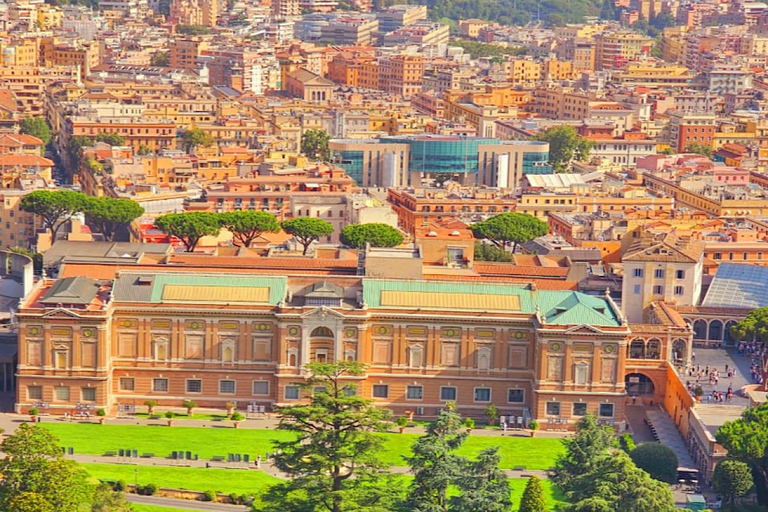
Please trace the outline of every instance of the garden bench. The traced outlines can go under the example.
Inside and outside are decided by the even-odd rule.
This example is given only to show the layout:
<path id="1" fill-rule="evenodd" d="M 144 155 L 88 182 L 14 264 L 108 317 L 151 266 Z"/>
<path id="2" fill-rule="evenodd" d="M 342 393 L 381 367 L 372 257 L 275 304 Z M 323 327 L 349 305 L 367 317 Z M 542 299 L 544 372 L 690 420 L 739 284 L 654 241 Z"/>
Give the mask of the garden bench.
<path id="1" fill-rule="evenodd" d="M 154 453 L 143 453 L 141 456 L 141 458 L 152 458 L 154 457 Z"/>
<path id="2" fill-rule="evenodd" d="M 117 455 L 116 452 L 112 451 L 108 451 L 104 453 L 104 456 L 109 457 L 113 457 Z"/>
<path id="3" fill-rule="evenodd" d="M 225 457 L 223 456 L 213 456 L 211 459 L 211 461 L 216 462 L 223 462 L 225 461 Z"/>
<path id="4" fill-rule="evenodd" d="M 516 466 L 512 468 L 514 469 L 512 470 L 517 471 L 526 471 L 527 469 L 527 467 L 525 466 Z"/>

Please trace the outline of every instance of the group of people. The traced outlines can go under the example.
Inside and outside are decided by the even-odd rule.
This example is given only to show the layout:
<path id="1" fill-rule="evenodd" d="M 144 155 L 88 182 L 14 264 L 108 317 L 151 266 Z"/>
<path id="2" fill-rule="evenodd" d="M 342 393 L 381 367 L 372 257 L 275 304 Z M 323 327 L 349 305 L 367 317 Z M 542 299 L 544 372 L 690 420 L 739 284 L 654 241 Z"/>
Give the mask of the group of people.
<path id="1" fill-rule="evenodd" d="M 752 342 L 750 343 L 740 343 L 738 347 L 738 353 L 743 354 L 751 358 L 751 362 L 750 371 L 752 380 L 754 383 L 762 385 L 764 377 L 763 372 L 764 362 L 768 356 L 768 350 L 765 346 L 765 343 Z"/>
<path id="2" fill-rule="evenodd" d="M 710 386 L 716 387 L 719 383 L 721 375 L 720 370 L 706 364 L 702 369 L 702 365 L 690 366 L 688 369 L 688 377 L 695 377 L 695 384 L 689 380 L 686 383 L 686 388 L 691 395 L 696 395 L 696 388 L 700 387 L 700 383 L 704 378 L 708 379 Z M 703 399 L 708 402 L 731 402 L 733 398 L 733 388 L 731 383 L 728 387 L 726 392 L 719 391 L 712 389 L 709 394 L 704 396 Z M 726 363 L 724 370 L 725 375 L 730 379 L 734 377 L 737 369 Z"/>

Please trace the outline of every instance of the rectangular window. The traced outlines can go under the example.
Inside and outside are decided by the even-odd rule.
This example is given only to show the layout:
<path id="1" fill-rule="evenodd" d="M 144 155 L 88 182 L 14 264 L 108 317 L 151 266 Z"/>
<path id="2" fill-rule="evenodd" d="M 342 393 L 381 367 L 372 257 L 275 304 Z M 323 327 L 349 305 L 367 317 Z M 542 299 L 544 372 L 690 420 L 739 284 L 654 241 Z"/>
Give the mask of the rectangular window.
<path id="1" fill-rule="evenodd" d="M 95 402 L 96 400 L 96 388 L 90 388 L 86 387 L 81 389 L 82 399 L 82 401 L 89 402 Z"/>
<path id="2" fill-rule="evenodd" d="M 575 416 L 585 416 L 587 413 L 587 404 L 582 402 L 578 402 L 573 404 L 572 415 Z"/>
<path id="3" fill-rule="evenodd" d="M 639 284 L 635 284 L 633 290 L 635 295 L 636 294 L 640 294 L 641 292 L 641 285 Z"/>
<path id="4" fill-rule="evenodd" d="M 474 393 L 474 402 L 491 402 L 491 388 L 475 388 Z"/>
<path id="5" fill-rule="evenodd" d="M 155 392 L 168 392 L 168 379 L 162 378 L 154 378 L 153 381 L 153 385 L 152 390 Z"/>
<path id="6" fill-rule="evenodd" d="M 614 417 L 614 404 L 610 403 L 601 403 L 599 407 L 599 417 Z"/>
<path id="7" fill-rule="evenodd" d="M 682 286 L 675 286 L 674 289 L 674 294 L 680 296 L 684 294 L 684 287 Z"/>
<path id="8" fill-rule="evenodd" d="M 379 385 L 373 385 L 372 392 L 372 396 L 375 398 L 388 398 L 389 390 L 389 386 L 387 385 L 377 384 Z"/>
<path id="9" fill-rule="evenodd" d="M 219 380 L 219 393 L 230 394 L 234 394 L 235 392 L 236 385 L 234 380 Z"/>
<path id="10" fill-rule="evenodd" d="M 713 259 L 718 260 L 722 259 L 722 254 L 718 252 L 715 252 L 713 256 Z"/>
<path id="11" fill-rule="evenodd" d="M 683 270 L 677 270 L 676 273 L 676 278 L 679 279 L 685 279 L 685 271 Z"/>
<path id="12" fill-rule="evenodd" d="M 299 400 L 299 386 L 288 385 L 290 386 L 285 386 L 284 391 L 284 395 L 286 400 Z"/>
<path id="13" fill-rule="evenodd" d="M 269 381 L 253 381 L 252 394 L 254 395 L 269 395 Z"/>
<path id="14" fill-rule="evenodd" d="M 186 393 L 202 393 L 202 379 L 188 379 L 186 382 Z"/>
<path id="15" fill-rule="evenodd" d="M 457 387 L 440 387 L 440 400 L 447 401 L 455 401 L 457 396 Z"/>
<path id="16" fill-rule="evenodd" d="M 122 391 L 135 391 L 135 378 L 129 378 L 125 377 L 119 379 L 119 389 Z"/>
<path id="17" fill-rule="evenodd" d="M 42 386 L 28 386 L 27 389 L 28 400 L 43 400 L 43 393 Z"/>
<path id="18" fill-rule="evenodd" d="M 58 386 L 54 388 L 54 399 L 58 401 L 70 401 L 70 388 L 65 386 Z"/>
<path id="19" fill-rule="evenodd" d="M 664 270 L 662 269 L 655 269 L 654 273 L 654 277 L 658 279 L 660 279 L 664 278 Z"/>
<path id="20" fill-rule="evenodd" d="M 560 402 L 547 402 L 546 405 L 546 414 L 552 416 L 560 416 L 561 406 Z"/>
<path id="21" fill-rule="evenodd" d="M 643 269 L 639 268 L 635 268 L 637 269 L 634 269 L 634 277 L 638 278 L 642 278 L 643 276 Z"/>
<path id="22" fill-rule="evenodd" d="M 653 288 L 653 294 L 656 295 L 662 295 L 663 293 L 663 286 L 659 285 L 654 285 Z"/>
<path id="23" fill-rule="evenodd" d="M 406 395 L 406 399 L 411 400 L 423 400 L 423 386 L 407 386 Z"/>
<path id="24" fill-rule="evenodd" d="M 524 389 L 508 389 L 508 403 L 524 403 L 525 394 Z"/>

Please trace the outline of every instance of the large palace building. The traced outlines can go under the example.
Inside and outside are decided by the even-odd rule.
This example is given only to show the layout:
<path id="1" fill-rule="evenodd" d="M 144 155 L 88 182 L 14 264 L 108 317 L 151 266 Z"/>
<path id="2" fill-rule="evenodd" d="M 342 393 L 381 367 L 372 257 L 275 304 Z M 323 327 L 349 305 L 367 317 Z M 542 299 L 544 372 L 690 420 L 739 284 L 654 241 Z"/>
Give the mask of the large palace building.
<path id="1" fill-rule="evenodd" d="M 201 256 L 219 264 L 200 267 L 157 265 L 133 268 L 104 265 L 83 265 L 82 273 L 68 269 L 58 280 L 42 279 L 19 305 L 18 410 L 45 403 L 50 413 L 61 414 L 84 402 L 113 412 L 118 404 L 142 405 L 148 399 L 177 408 L 187 398 L 202 406 L 223 407 L 227 401 L 271 407 L 301 400 L 307 391 L 296 386 L 303 380 L 303 365 L 315 361 L 352 360 L 366 364 L 366 375 L 357 378 L 357 392 L 400 414 L 410 411 L 419 416 L 432 417 L 449 401 L 455 401 L 463 414 L 481 416 L 487 404 L 495 404 L 503 413 L 565 426 L 589 412 L 609 422 L 623 420 L 627 386 L 662 401 L 669 361 L 684 356 L 692 337 L 684 327 L 677 335 L 684 341 L 673 342 L 665 325 L 649 326 L 654 340 L 638 339 L 611 298 L 534 284 L 454 277 L 401 279 L 382 277 L 390 269 L 409 268 L 412 250 L 369 250 L 369 261 L 379 256 L 377 275 L 364 262 L 343 272 L 304 271 L 308 261 L 297 257 L 291 269 L 247 269 L 221 266 L 221 259 Z"/>

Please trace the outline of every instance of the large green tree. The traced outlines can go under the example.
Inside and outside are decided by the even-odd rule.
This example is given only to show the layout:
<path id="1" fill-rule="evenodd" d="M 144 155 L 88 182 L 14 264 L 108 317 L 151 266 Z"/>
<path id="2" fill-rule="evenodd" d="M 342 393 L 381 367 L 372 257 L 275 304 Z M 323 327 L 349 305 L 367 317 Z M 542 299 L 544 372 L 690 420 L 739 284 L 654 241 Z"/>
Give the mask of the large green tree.
<path id="1" fill-rule="evenodd" d="M 375 407 L 372 401 L 359 395 L 355 383 L 364 372 L 364 366 L 358 362 L 341 361 L 334 363 L 311 363 L 307 365 L 305 380 L 297 385 L 309 396 L 309 403 L 280 407 L 276 410 L 279 420 L 278 429 L 297 434 L 294 440 L 274 442 L 278 452 L 274 459 L 275 467 L 290 477 L 288 482 L 274 485 L 253 508 L 263 512 L 340 512 L 344 511 L 381 512 L 393 505 L 386 464 L 379 457 L 383 447 L 383 438 L 375 433 L 386 431 L 389 426 L 389 411 Z"/>
<path id="2" fill-rule="evenodd" d="M 456 512 L 509 512 L 512 505 L 507 475 L 499 468 L 501 458 L 498 452 L 498 447 L 489 447 L 480 452 L 475 461 L 463 460 L 464 468 L 456 478 L 454 482 L 460 493 L 450 499 L 450 510 Z"/>
<path id="3" fill-rule="evenodd" d="M 730 334 L 737 340 L 751 342 L 753 341 L 768 342 L 768 307 L 764 307 L 753 310 L 744 318 L 734 325 L 730 327 Z"/>
<path id="4" fill-rule="evenodd" d="M 170 65 L 170 61 L 168 52 L 162 52 L 158 51 L 152 55 L 150 64 L 153 66 L 162 67 L 167 67 Z"/>
<path id="5" fill-rule="evenodd" d="M 243 247 L 249 247 L 259 237 L 265 232 L 276 233 L 280 231 L 281 227 L 275 216 L 267 212 L 247 210 L 241 210 L 239 211 L 232 211 L 219 214 L 221 226 L 231 232 L 235 241 L 235 244 Z"/>
<path id="6" fill-rule="evenodd" d="M 712 478 L 712 485 L 716 492 L 722 495 L 726 504 L 733 505 L 737 497 L 743 496 L 752 488 L 753 484 L 752 472 L 749 466 L 743 462 L 735 460 L 727 459 L 719 463 L 714 470 Z"/>
<path id="7" fill-rule="evenodd" d="M 75 173 L 80 167 L 82 163 L 83 153 L 83 148 L 93 146 L 95 142 L 87 136 L 77 135 L 70 139 L 67 149 L 67 154 L 71 168 L 70 172 Z"/>
<path id="8" fill-rule="evenodd" d="M 58 441 L 47 429 L 23 423 L 13 434 L 4 440 L 0 446 L 6 457 L 0 460 L 0 474 L 4 475 L 0 483 L 0 510 L 24 512 L 49 511 L 79 511 L 84 506 L 90 506 L 93 495 L 93 489 L 87 482 L 87 473 L 74 461 L 64 460 Z"/>
<path id="9" fill-rule="evenodd" d="M 582 472 L 571 481 L 566 494 L 573 506 L 573 511 L 584 512 L 643 512 L 647 511 L 662 512 L 674 512 L 676 508 L 672 493 L 668 485 L 652 478 L 644 471 L 635 466 L 627 454 L 618 450 L 604 451 L 595 459 L 595 463 L 591 470 Z"/>
<path id="10" fill-rule="evenodd" d="M 101 484 L 95 490 L 91 512 L 134 512 L 134 510 L 126 499 L 124 493 L 114 491 L 110 485 L 106 484 Z"/>
<path id="11" fill-rule="evenodd" d="M 599 460 L 612 449 L 618 448 L 618 444 L 613 431 L 609 426 L 597 424 L 596 418 L 592 415 L 586 415 L 576 423 L 576 434 L 572 437 L 562 440 L 565 447 L 565 453 L 559 457 L 553 475 L 554 481 L 564 490 L 569 489 L 572 481 L 581 474 L 594 470 Z"/>
<path id="12" fill-rule="evenodd" d="M 764 506 L 768 505 L 768 403 L 764 403 L 759 406 L 747 409 L 743 412 L 741 418 L 731 421 L 727 421 L 717 430 L 716 439 L 728 452 L 729 457 L 746 463 L 752 470 L 755 486 L 759 503 Z"/>
<path id="13" fill-rule="evenodd" d="M 188 212 L 186 213 L 174 213 L 168 214 L 158 217 L 155 221 L 155 226 L 164 232 L 180 239 L 184 244 L 188 252 L 193 252 L 200 240 L 205 236 L 217 236 L 220 231 L 220 225 L 218 216 L 216 214 L 207 212 Z"/>
<path id="14" fill-rule="evenodd" d="M 88 199 L 84 194 L 78 192 L 65 190 L 38 190 L 25 195 L 20 202 L 20 209 L 26 212 L 31 213 L 39 217 L 45 229 L 49 230 L 51 237 L 51 243 L 55 242 L 58 230 L 76 214 L 83 212 L 87 205 Z"/>
<path id="15" fill-rule="evenodd" d="M 129 224 L 144 213 L 144 208 L 138 203 L 128 198 L 98 197 L 89 197 L 84 212 L 90 224 L 95 227 L 97 231 L 101 232 L 107 241 L 112 241 L 117 230 Z"/>
<path id="16" fill-rule="evenodd" d="M 427 426 L 426 434 L 418 438 L 412 447 L 413 455 L 405 458 L 414 476 L 406 503 L 406 509 L 413 512 L 445 512 L 449 510 L 449 500 L 448 491 L 466 466 L 464 458 L 455 453 L 464 442 L 468 434 L 464 430 L 462 418 L 456 411 L 454 402 L 449 402 L 434 421 Z"/>
<path id="17" fill-rule="evenodd" d="M 101 132 L 96 137 L 96 141 L 106 143 L 112 146 L 124 146 L 126 143 L 126 138 L 118 133 L 112 132 Z"/>
<path id="18" fill-rule="evenodd" d="M 515 212 L 498 214 L 486 220 L 473 224 L 471 228 L 475 237 L 481 239 L 486 239 L 500 248 L 505 249 L 512 243 L 512 252 L 516 251 L 517 245 L 525 243 L 537 237 L 546 235 L 549 231 L 548 224 L 530 215 Z"/>
<path id="19" fill-rule="evenodd" d="M 401 244 L 404 238 L 400 231 L 386 224 L 380 223 L 369 223 L 367 224 L 358 224 L 345 226 L 341 231 L 340 235 L 340 239 L 343 244 L 353 248 L 365 248 L 368 243 L 373 247 L 394 247 Z"/>
<path id="20" fill-rule="evenodd" d="M 301 139 L 301 153 L 314 160 L 328 161 L 330 157 L 329 143 L 330 137 L 326 131 L 321 129 L 311 129 L 303 132 Z"/>
<path id="21" fill-rule="evenodd" d="M 659 443 L 653 442 L 648 443 L 643 443 L 633 449 L 629 454 L 633 462 L 641 469 L 649 473 L 652 478 L 670 484 L 677 482 L 677 475 L 678 459 L 674 452 L 668 447 Z"/>
<path id="22" fill-rule="evenodd" d="M 540 479 L 535 475 L 529 478 L 522 496 L 519 512 L 547 512 L 546 498 L 545 498 L 542 484 Z"/>
<path id="23" fill-rule="evenodd" d="M 568 171 L 573 160 L 585 160 L 589 155 L 591 144 L 588 140 L 579 135 L 574 127 L 567 125 L 563 125 L 549 128 L 538 135 L 535 140 L 548 142 L 550 146 L 549 149 L 549 161 L 552 165 L 555 172 L 559 173 Z"/>
<path id="24" fill-rule="evenodd" d="M 198 128 L 191 128 L 184 131 L 182 135 L 182 147 L 185 152 L 190 153 L 198 147 L 209 147 L 215 144 L 215 140 L 210 133 Z"/>
<path id="25" fill-rule="evenodd" d="M 298 217 L 281 222 L 281 226 L 285 232 L 293 236 L 303 247 L 303 254 L 306 255 L 311 244 L 319 239 L 323 236 L 330 236 L 334 231 L 333 225 L 322 219 L 311 217 Z"/>
<path id="26" fill-rule="evenodd" d="M 19 125 L 21 133 L 31 135 L 42 140 L 45 146 L 51 141 L 51 133 L 50 128 L 44 118 L 40 117 L 28 117 L 21 120 Z"/>
<path id="27" fill-rule="evenodd" d="M 713 148 L 709 145 L 704 144 L 696 142 L 688 144 L 685 148 L 685 153 L 692 153 L 701 155 L 711 159 L 713 155 Z"/>

